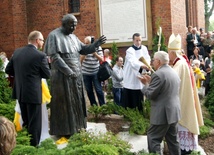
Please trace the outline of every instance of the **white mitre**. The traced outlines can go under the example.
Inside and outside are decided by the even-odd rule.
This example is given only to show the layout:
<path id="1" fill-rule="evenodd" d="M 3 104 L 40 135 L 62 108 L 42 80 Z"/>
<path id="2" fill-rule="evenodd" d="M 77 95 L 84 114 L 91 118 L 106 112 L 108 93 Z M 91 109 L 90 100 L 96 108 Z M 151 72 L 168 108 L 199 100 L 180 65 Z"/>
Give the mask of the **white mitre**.
<path id="1" fill-rule="evenodd" d="M 181 37 L 179 34 L 176 36 L 175 37 L 174 33 L 170 36 L 168 44 L 168 50 L 170 50 L 175 51 L 177 56 L 181 56 L 182 52 L 181 51 Z"/>
<path id="2" fill-rule="evenodd" d="M 170 36 L 168 44 L 168 49 L 173 50 L 181 50 L 181 37 L 179 34 L 176 36 L 175 37 L 174 33 Z"/>

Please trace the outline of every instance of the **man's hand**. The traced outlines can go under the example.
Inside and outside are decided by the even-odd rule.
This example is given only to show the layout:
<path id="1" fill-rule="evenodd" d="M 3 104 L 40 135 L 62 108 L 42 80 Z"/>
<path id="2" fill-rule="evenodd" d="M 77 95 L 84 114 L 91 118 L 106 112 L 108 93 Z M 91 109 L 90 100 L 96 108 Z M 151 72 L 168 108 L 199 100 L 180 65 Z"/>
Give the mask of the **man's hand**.
<path id="1" fill-rule="evenodd" d="M 107 39 L 106 40 L 106 36 L 102 35 L 99 39 L 96 40 L 94 44 L 96 46 L 94 47 L 98 47 L 105 43 Z"/>
<path id="2" fill-rule="evenodd" d="M 148 75 L 144 75 L 142 76 L 138 76 L 138 77 L 143 84 L 146 85 L 150 83 L 151 79 L 152 78 Z"/>
<path id="3" fill-rule="evenodd" d="M 207 68 L 206 71 L 206 73 L 209 73 L 213 70 L 211 68 Z"/>
<path id="4" fill-rule="evenodd" d="M 150 70 L 149 69 L 146 65 L 142 65 L 141 68 L 146 70 Z"/>

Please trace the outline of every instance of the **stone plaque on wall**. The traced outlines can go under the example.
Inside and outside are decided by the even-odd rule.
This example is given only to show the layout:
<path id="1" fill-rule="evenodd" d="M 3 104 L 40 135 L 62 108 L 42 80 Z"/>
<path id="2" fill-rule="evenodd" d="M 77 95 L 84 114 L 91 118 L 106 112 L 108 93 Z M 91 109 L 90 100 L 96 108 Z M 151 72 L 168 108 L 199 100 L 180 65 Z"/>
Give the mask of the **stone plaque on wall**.
<path id="1" fill-rule="evenodd" d="M 99 0 L 99 7 L 100 23 L 100 27 L 101 35 L 106 35 L 107 39 L 107 43 L 118 42 L 128 42 L 132 41 L 132 35 L 137 32 L 141 34 L 143 42 L 148 40 L 147 33 L 147 28 L 146 7 L 146 0 Z"/>

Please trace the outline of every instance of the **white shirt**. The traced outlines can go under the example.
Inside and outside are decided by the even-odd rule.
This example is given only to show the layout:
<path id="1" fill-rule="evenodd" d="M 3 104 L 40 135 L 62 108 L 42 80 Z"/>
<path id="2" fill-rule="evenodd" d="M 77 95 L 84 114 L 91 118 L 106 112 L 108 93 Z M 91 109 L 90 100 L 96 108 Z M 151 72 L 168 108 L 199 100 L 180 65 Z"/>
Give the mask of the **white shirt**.
<path id="1" fill-rule="evenodd" d="M 143 63 L 139 61 L 139 58 L 143 56 L 149 65 L 151 60 L 151 59 L 147 49 L 144 45 L 141 45 L 141 49 L 137 50 L 136 51 L 133 47 L 129 47 L 126 52 L 124 68 L 124 75 L 123 73 L 124 79 L 124 88 L 136 90 L 140 90 L 142 89 L 144 85 L 142 84 L 138 78 L 139 74 L 140 75 L 139 71 L 142 65 L 144 65 Z"/>

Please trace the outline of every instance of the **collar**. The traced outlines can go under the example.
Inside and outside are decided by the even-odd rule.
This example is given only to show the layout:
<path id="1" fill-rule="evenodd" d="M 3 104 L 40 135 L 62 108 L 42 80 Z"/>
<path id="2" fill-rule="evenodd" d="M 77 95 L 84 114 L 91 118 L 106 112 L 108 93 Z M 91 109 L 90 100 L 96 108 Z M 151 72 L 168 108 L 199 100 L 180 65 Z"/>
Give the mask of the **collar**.
<path id="1" fill-rule="evenodd" d="M 174 66 L 177 62 L 179 60 L 181 59 L 178 57 L 174 60 L 173 65 Z"/>
<path id="2" fill-rule="evenodd" d="M 136 50 L 140 50 L 141 48 L 141 46 L 137 47 L 136 45 L 132 45 L 132 47 Z"/>
<path id="3" fill-rule="evenodd" d="M 34 45 L 30 43 L 29 42 L 28 46 L 35 47 L 37 49 L 38 49 L 37 46 Z"/>
<path id="4" fill-rule="evenodd" d="M 164 65 L 159 66 L 157 70 L 161 69 L 163 67 L 168 65 L 166 64 L 162 64 Z"/>

